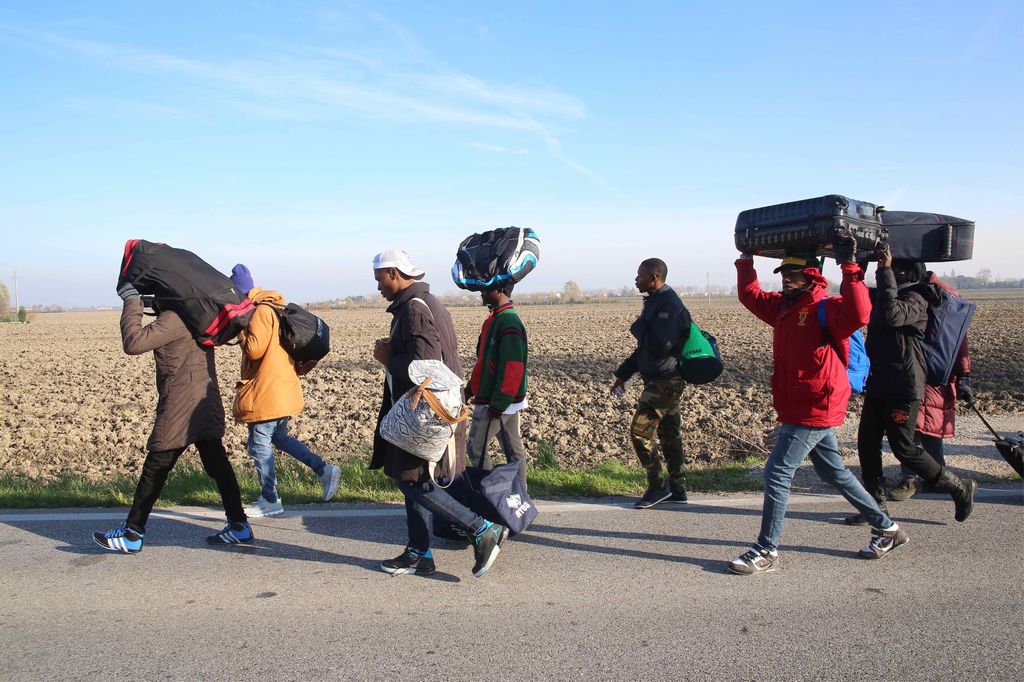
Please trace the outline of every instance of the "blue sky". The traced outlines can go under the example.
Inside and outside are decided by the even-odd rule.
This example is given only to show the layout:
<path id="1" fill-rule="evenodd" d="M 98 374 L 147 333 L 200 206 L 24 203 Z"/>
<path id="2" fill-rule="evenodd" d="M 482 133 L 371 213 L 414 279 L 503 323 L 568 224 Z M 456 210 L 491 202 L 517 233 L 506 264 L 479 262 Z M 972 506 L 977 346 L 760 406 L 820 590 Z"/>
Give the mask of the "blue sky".
<path id="1" fill-rule="evenodd" d="M 301 302 L 374 291 L 369 259 L 392 245 L 407 248 L 439 292 L 453 289 L 448 273 L 459 241 L 473 232 L 512 224 L 534 227 L 542 239 L 541 264 L 521 286 L 526 290 L 557 289 L 570 278 L 589 288 L 629 285 L 639 260 L 656 255 L 669 263 L 671 283 L 733 282 L 735 214 L 747 208 L 836 192 L 896 209 L 947 213 L 978 221 L 974 261 L 953 265 L 962 274 L 986 267 L 1003 276 L 1023 276 L 1024 20 L 1020 1 L 975 2 L 739 3 L 658 2 L 382 3 L 340 2 L 4 3 L 0 8 L 0 280 L 11 286 L 11 272 L 18 270 L 23 304 L 118 304 L 113 288 L 124 240 L 139 237 L 191 249 L 225 272 L 237 261 L 248 263 L 258 282 Z"/>

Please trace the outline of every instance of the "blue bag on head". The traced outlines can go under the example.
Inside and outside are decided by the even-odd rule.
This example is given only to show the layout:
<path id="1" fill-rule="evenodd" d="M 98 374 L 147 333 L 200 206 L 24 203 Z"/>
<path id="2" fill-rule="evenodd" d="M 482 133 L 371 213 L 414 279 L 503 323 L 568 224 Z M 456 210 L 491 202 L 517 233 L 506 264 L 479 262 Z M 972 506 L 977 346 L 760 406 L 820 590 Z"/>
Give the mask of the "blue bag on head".
<path id="1" fill-rule="evenodd" d="M 537 266 L 539 256 L 540 244 L 538 236 L 533 229 L 510 226 L 472 235 L 464 240 L 458 248 L 456 260 L 451 271 L 453 281 L 459 288 L 471 291 L 482 291 L 518 283 Z"/>
<path id="2" fill-rule="evenodd" d="M 852 391 L 856 393 L 863 393 L 870 369 L 870 365 L 861 331 L 857 330 L 849 338 L 849 353 L 845 363 L 847 370 L 847 375 Z M 835 342 L 827 328 L 826 319 L 826 297 L 817 304 L 817 317 L 826 339 L 826 343 L 830 344 L 842 361 L 839 345 Z"/>

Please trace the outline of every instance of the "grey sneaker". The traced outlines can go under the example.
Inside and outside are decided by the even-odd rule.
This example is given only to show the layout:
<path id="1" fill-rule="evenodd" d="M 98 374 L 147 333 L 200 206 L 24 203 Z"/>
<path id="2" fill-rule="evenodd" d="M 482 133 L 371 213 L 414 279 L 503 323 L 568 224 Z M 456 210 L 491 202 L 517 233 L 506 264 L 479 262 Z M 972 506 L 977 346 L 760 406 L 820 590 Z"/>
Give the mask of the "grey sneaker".
<path id="1" fill-rule="evenodd" d="M 245 506 L 244 511 L 247 517 L 252 518 L 257 518 L 278 515 L 284 512 L 283 505 L 279 497 L 275 502 L 267 502 L 261 495 L 251 504 Z"/>
<path id="2" fill-rule="evenodd" d="M 671 494 L 670 490 L 666 487 L 662 488 L 649 487 L 642 497 L 638 499 L 634 506 L 637 509 L 646 509 L 651 507 L 670 498 Z"/>
<path id="3" fill-rule="evenodd" d="M 868 559 L 881 559 L 894 549 L 909 542 L 909 535 L 894 522 L 890 528 L 884 530 L 872 528 L 871 532 L 872 538 L 868 546 L 863 548 L 859 552 L 859 556 Z"/>
<path id="4" fill-rule="evenodd" d="M 919 482 L 916 477 L 910 476 L 900 481 L 898 485 L 889 491 L 889 499 L 895 501 L 904 501 L 909 499 L 919 492 Z"/>
<path id="5" fill-rule="evenodd" d="M 322 486 L 323 501 L 328 501 L 337 493 L 340 483 L 340 467 L 330 464 L 326 464 L 323 473 L 319 478 Z"/>
<path id="6" fill-rule="evenodd" d="M 779 559 L 778 552 L 773 552 L 757 547 L 753 547 L 738 558 L 727 563 L 728 570 L 735 574 L 742 575 L 750 575 L 777 571 L 779 567 Z"/>

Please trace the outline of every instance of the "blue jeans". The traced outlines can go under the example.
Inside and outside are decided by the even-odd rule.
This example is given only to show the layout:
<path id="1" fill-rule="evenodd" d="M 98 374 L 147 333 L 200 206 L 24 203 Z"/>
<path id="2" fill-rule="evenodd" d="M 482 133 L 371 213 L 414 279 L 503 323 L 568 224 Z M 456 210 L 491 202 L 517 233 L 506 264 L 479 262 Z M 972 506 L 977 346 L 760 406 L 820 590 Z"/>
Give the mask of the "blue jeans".
<path id="1" fill-rule="evenodd" d="M 319 477 L 324 473 L 325 462 L 303 443 L 288 434 L 289 417 L 249 424 L 248 453 L 255 465 L 261 488 L 261 496 L 268 502 L 274 502 L 278 500 L 274 448 L 283 451 L 312 469 Z"/>
<path id="2" fill-rule="evenodd" d="M 438 515 L 447 520 L 462 526 L 473 535 L 483 529 L 486 520 L 460 503 L 443 489 L 438 487 L 430 480 L 417 483 L 399 481 L 399 487 L 405 497 L 409 540 L 408 547 L 423 553 L 430 548 L 430 534 L 428 525 L 432 514 Z"/>
<path id="3" fill-rule="evenodd" d="M 891 519 L 879 509 L 878 505 L 857 479 L 843 464 L 834 430 L 830 427 L 813 427 L 784 423 L 780 427 L 778 439 L 766 463 L 764 474 L 764 501 L 761 530 L 757 542 L 759 547 L 773 551 L 777 550 L 793 478 L 797 469 L 809 454 L 817 474 L 825 481 L 835 486 L 848 501 L 860 512 L 873 528 L 886 529 L 892 525 Z"/>

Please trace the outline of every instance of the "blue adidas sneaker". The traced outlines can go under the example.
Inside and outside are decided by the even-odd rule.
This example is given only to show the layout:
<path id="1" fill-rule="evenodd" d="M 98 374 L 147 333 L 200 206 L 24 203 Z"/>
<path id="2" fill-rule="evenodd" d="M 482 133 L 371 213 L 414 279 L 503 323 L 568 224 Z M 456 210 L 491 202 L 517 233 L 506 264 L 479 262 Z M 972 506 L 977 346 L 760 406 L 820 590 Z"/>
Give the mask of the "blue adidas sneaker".
<path id="1" fill-rule="evenodd" d="M 254 542 L 254 536 L 249 522 L 228 522 L 222 531 L 213 535 L 207 536 L 207 542 L 212 545 L 231 544 L 250 544 Z"/>
<path id="2" fill-rule="evenodd" d="M 123 525 L 118 528 L 103 533 L 99 532 L 94 532 L 93 537 L 95 542 L 102 547 L 111 551 L 115 551 L 130 554 L 136 554 L 142 551 L 144 539 L 144 534 L 135 531 L 125 525 Z"/>

